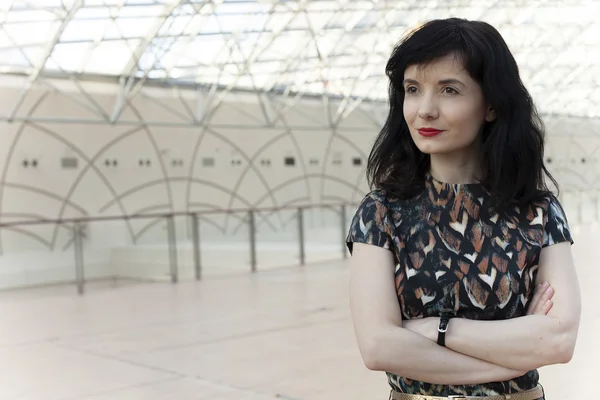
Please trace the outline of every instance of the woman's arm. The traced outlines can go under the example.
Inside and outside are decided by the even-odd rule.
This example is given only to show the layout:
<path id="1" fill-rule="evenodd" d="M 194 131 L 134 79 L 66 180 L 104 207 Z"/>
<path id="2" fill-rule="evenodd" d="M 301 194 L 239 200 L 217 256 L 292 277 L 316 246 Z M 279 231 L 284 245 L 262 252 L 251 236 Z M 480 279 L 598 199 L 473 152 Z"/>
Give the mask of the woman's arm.
<path id="1" fill-rule="evenodd" d="M 351 263 L 350 292 L 350 303 L 355 333 L 359 349 L 366 367 L 372 370 L 385 371 L 416 380 L 439 384 L 477 384 L 510 379 L 523 375 L 525 370 L 507 368 L 462 354 L 440 346 L 423 336 L 403 328 L 394 281 L 395 263 L 391 252 L 380 247 L 354 242 Z"/>
<path id="2" fill-rule="evenodd" d="M 537 280 L 541 282 L 548 282 L 553 290 L 553 300 L 552 307 L 546 315 L 534 314 L 512 319 L 496 321 L 480 321 L 457 318 L 450 321 L 446 337 L 446 346 L 454 351 L 513 369 L 528 370 L 559 363 L 568 363 L 573 355 L 578 330 L 580 314 L 580 292 L 570 249 L 570 243 L 565 242 L 544 248 L 541 252 Z M 439 319 L 435 319 L 429 322 L 429 326 L 414 324 L 415 332 L 425 333 L 425 329 L 431 331 Z"/>
<path id="3" fill-rule="evenodd" d="M 530 315 L 513 319 L 498 321 L 477 321 L 462 319 L 451 320 L 446 339 L 447 346 L 455 351 L 511 368 L 520 369 L 531 369 L 553 364 L 570 362 L 573 354 L 579 326 L 581 304 L 579 286 L 572 258 L 569 241 L 546 247 L 541 251 L 537 278 L 538 282 L 548 282 L 553 289 L 553 306 L 547 315 Z"/>

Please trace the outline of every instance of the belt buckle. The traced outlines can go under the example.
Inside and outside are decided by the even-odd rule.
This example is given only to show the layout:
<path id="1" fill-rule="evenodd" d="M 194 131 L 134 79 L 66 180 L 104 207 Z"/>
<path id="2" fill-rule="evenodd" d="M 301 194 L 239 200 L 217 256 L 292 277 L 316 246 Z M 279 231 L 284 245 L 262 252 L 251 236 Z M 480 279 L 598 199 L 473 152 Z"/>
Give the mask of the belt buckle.
<path id="1" fill-rule="evenodd" d="M 448 395 L 448 400 L 468 400 L 468 398 L 466 396 L 462 395 L 450 395 L 449 397 Z"/>

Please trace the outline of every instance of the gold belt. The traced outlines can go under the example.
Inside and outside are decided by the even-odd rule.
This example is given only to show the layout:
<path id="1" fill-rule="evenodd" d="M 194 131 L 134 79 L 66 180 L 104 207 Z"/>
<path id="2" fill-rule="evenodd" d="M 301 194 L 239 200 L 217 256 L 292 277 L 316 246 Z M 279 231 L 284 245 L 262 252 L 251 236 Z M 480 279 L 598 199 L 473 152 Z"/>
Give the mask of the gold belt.
<path id="1" fill-rule="evenodd" d="M 531 390 L 508 394 L 485 396 L 465 396 L 461 395 L 439 396 L 432 396 L 401 393 L 392 389 L 390 398 L 393 400 L 536 400 L 543 397 L 543 389 L 539 386 Z"/>

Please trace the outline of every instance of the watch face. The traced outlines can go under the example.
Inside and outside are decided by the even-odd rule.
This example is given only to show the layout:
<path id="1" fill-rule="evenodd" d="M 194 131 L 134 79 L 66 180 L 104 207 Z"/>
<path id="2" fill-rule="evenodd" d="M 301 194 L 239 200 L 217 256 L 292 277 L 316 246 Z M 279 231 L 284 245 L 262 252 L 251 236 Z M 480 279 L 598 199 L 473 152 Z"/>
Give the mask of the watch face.
<path id="1" fill-rule="evenodd" d="M 448 327 L 448 322 L 450 322 L 446 319 L 442 319 L 439 326 L 438 331 L 442 333 L 446 332 Z"/>

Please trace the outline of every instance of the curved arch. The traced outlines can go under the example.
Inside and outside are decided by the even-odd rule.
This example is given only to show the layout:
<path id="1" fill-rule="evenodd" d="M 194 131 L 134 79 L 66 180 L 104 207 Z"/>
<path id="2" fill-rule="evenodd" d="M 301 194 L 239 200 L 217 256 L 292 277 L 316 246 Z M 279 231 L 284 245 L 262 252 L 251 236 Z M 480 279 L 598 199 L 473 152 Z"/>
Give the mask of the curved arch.
<path id="1" fill-rule="evenodd" d="M 570 170 L 578 176 L 578 178 L 585 182 L 586 186 L 590 184 L 588 180 L 581 172 L 577 172 L 577 166 L 581 167 L 581 156 L 587 158 L 588 154 L 589 154 L 580 142 L 579 142 L 574 138 L 570 138 L 569 145 L 569 151 L 568 165 L 572 166 L 574 167 L 562 167 Z M 574 153 L 580 153 L 580 157 L 574 159 Z M 592 175 L 588 173 L 587 176 Z"/>
<path id="2" fill-rule="evenodd" d="M 221 226 L 214 221 L 206 217 L 201 214 L 198 214 L 198 219 L 207 223 L 211 225 L 217 229 L 220 233 L 224 235 L 227 231 Z M 233 215 L 241 221 L 243 220 L 242 218 L 237 216 L 238 215 Z M 192 203 L 193 207 L 194 203 Z"/>
<path id="3" fill-rule="evenodd" d="M 558 174 L 567 175 L 571 177 L 574 177 L 581 183 L 575 187 L 576 189 L 580 190 L 580 188 L 589 187 L 589 183 L 586 178 L 576 171 L 567 167 L 557 167 L 557 168 L 553 170 Z M 569 181 L 571 184 L 573 181 L 571 178 Z M 560 186 L 560 181 L 559 184 Z"/>
<path id="4" fill-rule="evenodd" d="M 2 172 L 2 176 L 0 182 L 0 216 L 1 218 L 4 200 L 4 189 L 6 182 L 8 171 L 8 167 L 12 160 L 17 143 L 19 142 L 24 130 L 27 125 L 27 122 L 22 122 L 19 127 L 8 151 L 7 156 L 4 163 L 4 167 Z M 47 91 L 41 95 L 39 99 L 34 103 L 28 111 L 27 115 L 31 115 L 41 104 L 44 100 L 50 93 Z M 1 235 L 1 230 L 0 233 L 0 254 L 3 254 Z"/>
<path id="5" fill-rule="evenodd" d="M 115 199 L 111 200 L 99 209 L 100 214 L 115 203 L 116 199 L 122 199 L 144 189 L 157 185 L 162 184 L 165 179 L 159 179 L 157 180 L 149 181 L 133 187 L 117 195 Z M 170 177 L 169 180 L 176 182 L 184 181 L 185 182 L 197 183 L 205 185 L 221 191 L 230 195 L 231 192 L 228 188 L 209 181 L 202 180 L 197 178 L 179 177 Z M 251 203 L 247 200 L 243 198 L 236 193 L 234 193 L 235 197 L 247 206 L 251 208 Z"/>
<path id="6" fill-rule="evenodd" d="M 268 218 L 274 214 L 278 212 L 280 216 L 280 211 L 269 211 L 262 213 L 258 213 L 264 218 L 256 224 L 257 231 L 261 225 L 261 222 L 268 221 Z M 279 205 L 282 207 L 286 207 L 292 204 L 302 200 L 309 200 L 310 198 L 306 196 L 302 197 L 299 197 L 291 200 L 286 203 Z M 246 221 L 241 219 L 236 227 L 232 231 L 233 234 L 237 234 L 238 230 L 240 229 L 242 225 L 246 223 Z M 271 229 L 275 232 L 275 226 L 269 223 Z M 282 220 L 281 222 L 283 226 L 284 221 Z"/>
<path id="7" fill-rule="evenodd" d="M 151 228 L 161 222 L 165 220 L 162 218 L 156 217 L 158 218 L 153 218 L 136 233 L 133 237 L 133 244 L 137 244 L 138 239 Z"/>
<path id="8" fill-rule="evenodd" d="M 140 236 L 151 227 L 165 219 L 158 217 L 149 217 L 150 222 L 140 228 L 136 233 L 135 231 L 131 242 L 135 245 Z M 170 210 L 170 206 L 167 204 L 161 204 L 142 208 L 133 213 L 132 216 L 139 216 L 144 214 L 142 213 L 152 210 L 157 210 L 166 208 Z"/>
<path id="9" fill-rule="evenodd" d="M 39 235 L 18 227 L 16 226 L 12 226 L 10 227 L 4 227 L 0 228 L 0 232 L 3 229 L 11 231 L 16 232 L 29 237 L 41 243 L 46 246 L 48 250 L 51 250 L 51 244 L 50 242 Z"/>
<path id="10" fill-rule="evenodd" d="M 325 150 L 325 153 L 321 170 L 321 173 L 324 177 L 327 163 L 329 159 L 330 154 L 333 141 L 337 133 L 337 127 L 330 124 L 331 133 L 330 133 Z M 321 183 L 320 201 L 322 199 L 325 189 L 325 182 L 324 179 Z M 330 112 L 330 106 L 329 102 L 326 102 L 327 111 Z"/>
<path id="11" fill-rule="evenodd" d="M 292 142 L 297 151 L 300 156 L 300 161 L 302 169 L 303 175 L 304 176 L 308 175 L 308 171 L 305 160 L 305 157 L 299 144 L 292 130 L 288 126 L 287 121 L 282 119 L 282 123 L 286 128 Z M 310 199 L 311 197 L 311 189 L 308 178 L 305 179 L 307 194 Z"/>
<path id="12" fill-rule="evenodd" d="M 160 205 L 156 205 L 145 207 L 136 211 L 133 216 L 141 215 L 145 212 L 153 210 L 166 209 L 170 209 L 170 204 L 162 204 Z M 206 217 L 201 214 L 197 214 L 199 220 L 206 222 L 214 227 L 223 234 L 226 233 L 224 229 L 214 221 Z M 221 210 L 221 209 L 212 205 L 204 203 L 192 203 L 191 206 L 201 206 L 208 207 L 215 210 Z M 136 235 L 136 240 L 141 236 L 138 231 Z M 234 214 L 234 217 L 240 220 L 243 219 Z M 187 211 L 193 213 L 192 209 Z M 156 219 L 155 217 L 150 219 Z"/>
<path id="13" fill-rule="evenodd" d="M 163 174 L 167 196 L 170 206 L 170 210 L 173 211 L 174 209 L 174 205 L 172 189 L 168 179 L 169 177 L 164 160 L 160 153 L 160 150 L 156 141 L 150 130 L 147 125 L 143 125 L 142 129 L 145 131 L 148 138 L 156 154 L 157 159 L 161 168 Z M 143 122 L 143 118 L 139 112 L 132 103 L 128 100 L 130 110 Z"/>
<path id="14" fill-rule="evenodd" d="M 194 145 L 192 152 L 190 163 L 190 167 L 188 171 L 187 177 L 188 183 L 186 186 L 186 193 L 185 197 L 186 201 L 185 206 L 186 211 L 190 210 L 189 209 L 190 203 L 191 189 L 192 185 L 193 173 L 198 155 L 199 150 L 202 142 L 207 133 L 206 129 L 203 127 L 201 127 L 201 131 L 199 136 Z"/>
<path id="15" fill-rule="evenodd" d="M 254 162 L 257 157 L 264 151 L 269 147 L 281 139 L 287 136 L 285 132 L 281 134 L 276 136 L 265 143 L 262 147 L 258 149 L 252 157 L 247 159 L 248 162 L 238 178 L 231 192 L 237 193 L 239 187 L 242 183 L 244 178 L 250 169 Z M 228 208 L 232 208 L 231 207 L 235 197 L 231 196 L 228 204 Z M 225 226 L 225 230 L 227 229 L 228 221 L 228 217 L 226 217 Z M 269 187 L 267 187 L 267 191 L 271 191 Z"/>
<path id="16" fill-rule="evenodd" d="M 578 151 L 585 155 L 589 154 L 587 152 L 578 141 L 573 138 L 569 138 L 569 143 L 567 151 L 567 155 L 568 157 L 566 159 L 569 164 L 571 164 L 572 150 L 573 149 L 580 150 Z"/>
<path id="17" fill-rule="evenodd" d="M 159 205 L 154 205 L 145 207 L 138 210 L 129 215 L 134 216 L 141 216 L 145 212 L 153 210 L 158 210 L 167 208 L 170 209 L 170 204 L 157 204 Z"/>
<path id="18" fill-rule="evenodd" d="M 134 244 L 136 244 L 138 239 L 151 228 L 157 224 L 164 220 L 165 219 L 159 218 L 152 218 L 150 222 L 149 222 L 140 229 L 136 234 L 134 238 Z M 219 231 L 223 233 L 224 233 L 221 227 L 213 221 L 210 220 L 200 215 L 198 215 L 199 220 L 200 220 L 209 224 L 213 226 Z"/>
<path id="19" fill-rule="evenodd" d="M 303 176 L 307 176 L 308 172 L 307 165 L 306 167 L 305 157 L 301 147 L 298 142 L 294 133 L 292 129 L 289 125 L 285 117 L 282 113 L 282 109 L 277 109 L 276 107 L 272 107 L 285 129 L 286 134 L 290 137 L 295 149 L 300 156 L 300 163 L 302 171 Z M 309 198 L 311 198 L 311 189 L 308 178 L 305 178 L 306 188 L 307 193 Z"/>
<path id="20" fill-rule="evenodd" d="M 348 144 L 360 154 L 363 159 L 367 160 L 368 158 L 367 154 L 359 147 L 347 138 L 338 133 L 334 136 L 344 141 Z M 366 171 L 366 161 L 365 164 L 362 166 L 355 182 L 355 185 L 357 188 Z M 356 191 L 353 191 L 351 198 L 348 200 L 353 203 L 355 200 Z"/>
<path id="21" fill-rule="evenodd" d="M 207 131 L 216 136 L 228 144 L 238 152 L 243 155 L 247 162 L 249 167 L 252 168 L 257 175 L 259 179 L 266 189 L 268 194 L 271 198 L 276 208 L 277 204 L 275 197 L 272 195 L 271 190 L 267 181 L 264 177 L 262 173 L 253 164 L 249 162 L 249 158 L 242 149 L 223 135 L 216 132 L 209 128 L 207 128 Z"/>
<path id="22" fill-rule="evenodd" d="M 359 193 L 363 193 L 358 187 L 338 177 L 319 174 L 307 174 L 300 177 L 293 178 L 289 180 L 284 182 L 277 186 L 272 190 L 273 194 L 280 190 L 284 189 L 285 187 L 290 185 L 303 179 L 316 178 L 322 179 L 323 183 L 327 180 L 333 181 L 339 183 L 346 185 L 354 191 Z M 268 196 L 263 196 L 255 202 L 253 206 L 262 202 Z M 236 232 L 239 228 L 239 224 L 235 229 Z"/>
<path id="23" fill-rule="evenodd" d="M 10 212 L 12 213 L 5 213 L 2 215 L 3 217 L 12 218 L 27 218 L 28 221 L 32 221 L 35 220 L 39 221 L 46 220 L 46 219 L 47 218 L 40 214 L 30 213 L 14 213 Z M 23 221 L 21 220 L 16 220 L 19 221 Z"/>
<path id="24" fill-rule="evenodd" d="M 117 198 L 121 199 L 143 189 L 156 185 L 161 184 L 163 180 L 156 180 L 144 183 L 135 187 L 131 188 L 124 192 L 116 196 L 115 199 L 111 200 L 102 207 L 100 208 L 99 212 L 102 212 L 114 204 Z M 221 191 L 228 194 L 231 193 L 229 189 L 209 181 L 206 181 L 195 178 L 179 177 L 173 177 L 168 180 L 175 181 L 182 181 L 190 183 L 197 183 L 212 187 Z M 249 201 L 243 198 L 236 193 L 235 192 L 235 197 L 237 198 L 249 208 L 252 208 L 253 206 Z M 189 203 L 186 211 L 189 212 Z M 220 208 L 215 207 L 216 210 Z"/>
<path id="25" fill-rule="evenodd" d="M 600 145 L 597 144 L 590 153 L 590 155 L 594 155 L 594 157 L 600 148 Z"/>
<path id="26" fill-rule="evenodd" d="M 72 238 L 68 240 L 62 248 L 62 251 L 65 252 L 66 252 L 73 243 L 74 239 Z"/>
<path id="27" fill-rule="evenodd" d="M 349 203 L 349 200 L 340 196 L 334 195 L 328 195 L 323 197 L 325 198 L 323 199 L 342 203 Z"/>
<path id="28" fill-rule="evenodd" d="M 367 154 L 359 147 L 350 140 L 338 132 L 336 132 L 333 136 L 345 142 L 349 145 L 356 151 L 364 158 L 366 159 L 367 158 Z"/>
<path id="29" fill-rule="evenodd" d="M 94 163 L 95 159 L 92 159 L 86 156 L 85 153 L 72 143 L 63 138 L 54 132 L 46 128 L 33 123 L 29 124 L 36 129 L 47 134 L 62 143 L 68 146 L 72 150 L 78 154 L 81 158 L 85 160 L 87 164 L 85 168 L 82 169 L 78 178 L 81 179 L 82 174 L 89 168 L 93 169 L 101 180 L 106 186 L 113 197 L 116 196 L 116 191 L 104 174 L 99 169 Z M 76 187 L 73 184 L 68 194 L 65 198 L 65 201 L 71 197 Z M 63 203 L 57 219 L 61 219 L 65 210 L 65 203 Z M 55 227 L 52 240 L 52 246 L 55 245 L 57 234 L 57 230 Z M 118 205 L 122 213 L 126 214 L 125 208 L 119 200 Z M 126 220 L 125 222 L 131 234 L 133 233 L 130 222 Z"/>
<path id="30" fill-rule="evenodd" d="M 190 204 L 192 207 L 197 206 L 208 208 L 213 210 L 222 211 L 224 211 L 222 209 L 211 204 L 205 203 L 199 203 L 195 202 Z M 237 219 L 238 221 L 242 222 L 246 221 L 241 217 L 236 213 L 231 213 L 225 212 L 225 216 L 230 216 Z M 221 227 L 219 226 L 220 231 L 224 234 L 226 232 L 226 228 L 225 227 Z M 203 217 L 202 215 L 203 214 L 198 214 L 199 217 Z M 204 218 L 208 221 L 209 220 L 206 216 Z M 200 210 L 197 212 L 201 212 L 204 210 Z M 192 212 L 194 211 L 189 211 Z M 219 225 L 214 225 L 217 226 Z"/>
<path id="31" fill-rule="evenodd" d="M 312 191 L 310 185 L 308 177 L 307 179 L 308 171 L 307 166 L 305 160 L 305 156 L 300 145 L 299 144 L 293 131 L 289 126 L 286 120 L 283 115 L 281 115 L 280 111 L 275 112 L 280 116 L 280 120 L 286 129 L 286 132 L 289 136 L 297 152 L 300 156 L 300 162 L 302 173 L 305 182 L 307 195 L 310 200 Z M 280 221 L 283 225 L 283 223 L 280 216 Z"/>
<path id="32" fill-rule="evenodd" d="M 21 184 L 9 182 L 4 182 L 3 186 L 11 187 L 11 188 L 30 191 L 39 194 L 46 196 L 55 200 L 61 203 L 66 202 L 66 204 L 72 207 L 78 211 L 85 216 L 89 216 L 89 213 L 81 206 L 76 204 L 69 200 L 54 193 L 41 189 Z"/>
<path id="33" fill-rule="evenodd" d="M 281 204 L 281 207 L 288 207 L 294 204 L 295 203 L 302 201 L 310 200 L 310 197 L 306 196 L 302 196 L 304 197 L 299 197 L 285 203 Z M 294 215 L 287 219 L 287 221 L 285 220 L 282 221 L 282 229 L 283 227 L 284 229 L 287 224 L 288 223 L 296 218 L 297 219 L 298 218 Z M 267 214 L 267 217 L 275 213 L 275 211 L 272 211 Z M 260 228 L 260 224 L 261 223 L 257 224 L 257 229 Z"/>
<path id="34" fill-rule="evenodd" d="M 285 181 L 277 186 L 273 189 L 273 193 L 277 192 L 287 186 L 305 178 L 317 178 L 322 179 L 324 183 L 327 180 L 333 181 L 344 185 L 359 193 L 363 192 L 356 186 L 340 178 L 333 176 L 322 174 L 307 174 L 301 177 L 298 177 Z M 255 205 L 260 203 L 264 200 L 266 196 L 263 196 L 254 203 Z"/>
<path id="35" fill-rule="evenodd" d="M 355 182 L 354 185 L 358 188 L 361 181 L 364 179 L 366 180 L 366 170 L 367 166 L 365 162 L 365 165 L 362 166 Z M 355 196 L 357 192 L 355 191 L 354 190 L 350 199 L 350 202 L 356 202 Z M 359 200 L 367 194 L 363 192 L 365 191 L 361 191 L 361 198 L 359 198 Z"/>

